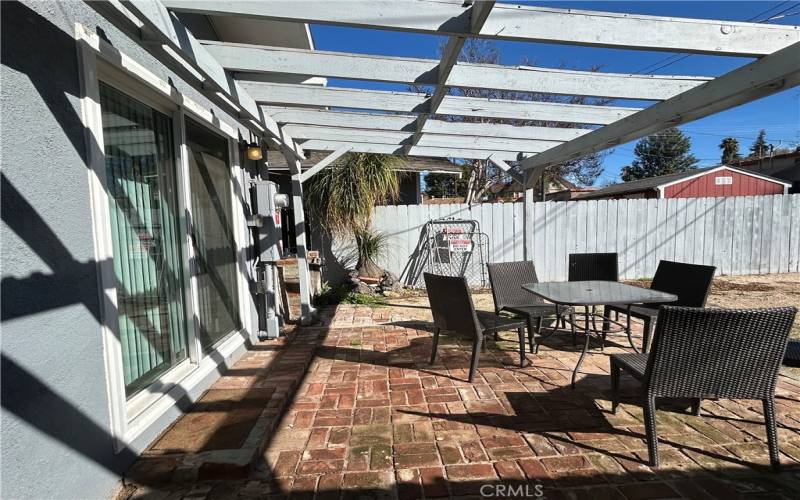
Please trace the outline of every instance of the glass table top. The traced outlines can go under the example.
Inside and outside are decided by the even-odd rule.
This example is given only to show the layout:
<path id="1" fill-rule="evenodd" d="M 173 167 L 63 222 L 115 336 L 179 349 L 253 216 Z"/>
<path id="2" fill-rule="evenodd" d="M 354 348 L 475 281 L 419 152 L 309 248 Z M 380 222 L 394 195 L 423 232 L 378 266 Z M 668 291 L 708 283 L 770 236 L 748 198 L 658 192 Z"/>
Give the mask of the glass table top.
<path id="1" fill-rule="evenodd" d="M 639 287 L 622 283 L 610 281 L 574 281 L 572 282 L 547 282 L 533 283 L 522 285 L 523 289 L 545 299 L 555 303 L 569 305 L 621 305 L 643 303 L 668 303 L 676 301 L 678 297 L 673 294 Z"/>

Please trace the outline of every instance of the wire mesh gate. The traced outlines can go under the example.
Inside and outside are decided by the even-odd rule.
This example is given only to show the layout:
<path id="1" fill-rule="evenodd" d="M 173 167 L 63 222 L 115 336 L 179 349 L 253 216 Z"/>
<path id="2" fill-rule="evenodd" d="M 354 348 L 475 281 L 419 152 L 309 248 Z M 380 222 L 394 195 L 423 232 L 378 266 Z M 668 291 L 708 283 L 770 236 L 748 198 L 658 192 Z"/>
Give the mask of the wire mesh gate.
<path id="1" fill-rule="evenodd" d="M 431 273 L 448 276 L 462 276 L 466 278 L 470 286 L 484 288 L 488 286 L 486 264 L 489 260 L 489 248 L 488 235 L 481 232 L 479 223 L 475 220 L 447 218 L 428 221 L 425 226 L 428 255 L 427 271 Z"/>

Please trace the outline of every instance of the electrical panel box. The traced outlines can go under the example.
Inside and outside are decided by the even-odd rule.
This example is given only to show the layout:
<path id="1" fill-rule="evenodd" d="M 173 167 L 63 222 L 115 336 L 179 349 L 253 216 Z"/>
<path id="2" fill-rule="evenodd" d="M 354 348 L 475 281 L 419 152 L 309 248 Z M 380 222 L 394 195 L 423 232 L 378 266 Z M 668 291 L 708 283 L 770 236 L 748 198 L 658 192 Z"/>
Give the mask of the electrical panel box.
<path id="1" fill-rule="evenodd" d="M 281 228 L 281 209 L 288 205 L 288 196 L 278 193 L 276 183 L 269 181 L 254 181 L 252 187 L 255 195 L 251 198 L 255 201 L 254 214 L 261 218 L 261 224 L 257 227 L 259 240 L 260 258 L 262 262 L 274 262 L 281 259 L 283 255 Z"/>

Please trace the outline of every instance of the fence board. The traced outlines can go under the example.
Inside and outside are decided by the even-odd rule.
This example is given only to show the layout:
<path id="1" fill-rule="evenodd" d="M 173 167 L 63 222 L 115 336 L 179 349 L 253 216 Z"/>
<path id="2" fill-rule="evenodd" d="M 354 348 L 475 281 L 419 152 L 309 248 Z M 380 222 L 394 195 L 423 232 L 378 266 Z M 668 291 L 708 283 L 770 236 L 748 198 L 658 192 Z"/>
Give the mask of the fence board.
<path id="1" fill-rule="evenodd" d="M 525 254 L 525 224 L 529 224 L 532 247 L 530 251 L 541 280 L 567 280 L 567 254 L 578 252 L 615 252 L 619 253 L 620 275 L 626 279 L 652 277 L 659 260 L 665 259 L 716 265 L 720 274 L 750 274 L 800 271 L 800 194 L 749 197 L 685 199 L 646 199 L 534 203 L 526 222 L 523 203 L 475 204 L 387 206 L 375 207 L 372 227 L 387 234 L 391 248 L 378 264 L 399 275 L 408 270 L 418 248 L 426 221 L 447 217 L 477 220 L 483 232 L 489 236 L 491 261 L 521 260 Z M 343 240 L 330 251 L 342 258 L 346 250 L 352 251 L 352 244 Z"/>

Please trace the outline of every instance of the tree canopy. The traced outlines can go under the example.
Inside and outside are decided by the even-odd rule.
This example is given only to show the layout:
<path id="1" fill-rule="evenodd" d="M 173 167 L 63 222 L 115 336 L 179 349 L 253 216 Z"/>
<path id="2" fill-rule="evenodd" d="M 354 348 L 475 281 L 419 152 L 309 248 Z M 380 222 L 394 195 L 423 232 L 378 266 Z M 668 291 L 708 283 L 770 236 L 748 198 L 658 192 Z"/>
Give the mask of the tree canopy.
<path id="1" fill-rule="evenodd" d="M 696 168 L 697 160 L 690 152 L 691 148 L 690 138 L 677 128 L 672 127 L 641 139 L 635 146 L 634 151 L 636 158 L 630 165 L 622 168 L 621 173 L 622 180 L 626 182 L 634 180 L 687 171 Z"/>
<path id="2" fill-rule="evenodd" d="M 760 158 L 766 156 L 771 146 L 766 140 L 766 131 L 763 129 L 761 129 L 758 134 L 757 138 L 753 143 L 750 148 L 751 156 L 756 158 Z"/>
<path id="3" fill-rule="evenodd" d="M 741 159 L 741 155 L 739 151 L 740 146 L 738 140 L 732 137 L 724 138 L 719 147 L 722 149 L 721 162 L 723 164 L 729 165 L 734 163 Z"/>
<path id="4" fill-rule="evenodd" d="M 457 191 L 459 195 L 463 192 L 468 203 L 481 199 L 490 192 L 490 188 L 498 183 L 510 182 L 510 176 L 487 160 L 470 160 L 465 162 L 465 172 L 463 184 L 459 184 Z M 572 104 L 608 105 L 611 100 L 584 96 L 568 96 L 531 92 L 519 92 L 493 89 L 465 88 L 452 87 L 447 91 L 450 95 L 510 100 L 554 102 Z M 587 156 L 549 167 L 542 178 L 565 178 L 579 185 L 592 185 L 602 172 L 602 152 Z M 501 64 L 501 53 L 497 45 L 491 40 L 468 38 L 465 43 L 458 57 L 458 62 L 482 64 Z M 589 127 L 578 124 L 537 120 L 522 120 L 461 116 L 442 116 L 442 120 L 509 124 L 519 126 L 530 126 L 576 128 Z M 431 93 L 433 89 L 423 86 L 410 86 L 412 91 Z M 519 64 L 531 66 L 535 66 L 534 61 L 524 57 Z M 600 71 L 600 65 L 583 70 Z M 511 167 L 516 166 L 516 162 L 508 162 Z M 444 42 L 440 47 L 440 54 L 444 47 Z M 571 69 L 563 65 L 562 69 Z"/>

